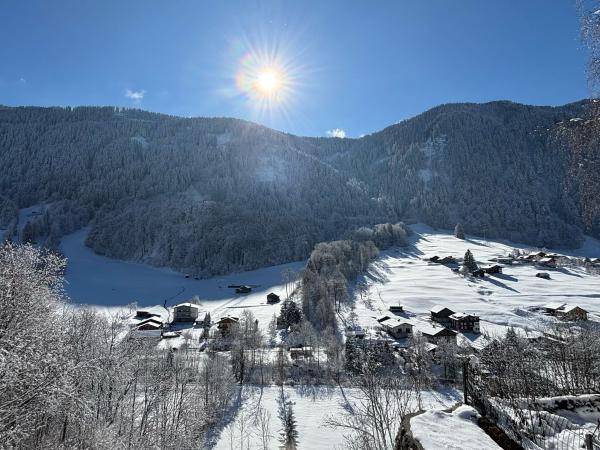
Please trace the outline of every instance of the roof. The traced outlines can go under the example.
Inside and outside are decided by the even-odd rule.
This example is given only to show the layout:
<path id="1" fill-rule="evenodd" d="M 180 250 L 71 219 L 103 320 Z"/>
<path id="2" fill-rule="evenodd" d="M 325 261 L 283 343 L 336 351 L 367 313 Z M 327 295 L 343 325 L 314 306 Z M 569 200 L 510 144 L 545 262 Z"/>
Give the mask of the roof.
<path id="1" fill-rule="evenodd" d="M 549 303 L 543 306 L 543 308 L 553 310 L 557 310 L 563 308 L 564 305 L 565 307 L 565 303 L 559 303 L 555 302 L 553 303 Z"/>
<path id="2" fill-rule="evenodd" d="M 174 308 L 183 307 L 192 307 L 198 309 L 200 308 L 200 305 L 193 303 L 187 302 L 183 302 L 185 303 L 181 303 L 174 306 Z"/>
<path id="3" fill-rule="evenodd" d="M 377 320 L 380 324 L 381 323 L 384 321 L 389 319 L 391 317 L 388 315 L 384 315 L 377 317 L 376 321 Z"/>
<path id="4" fill-rule="evenodd" d="M 439 313 L 446 309 L 450 311 L 453 311 L 448 308 L 444 306 L 440 305 L 434 305 L 430 310 L 430 312 L 435 313 Z"/>
<path id="5" fill-rule="evenodd" d="M 437 327 L 431 324 L 427 323 L 421 323 L 416 326 L 417 330 L 424 334 L 428 335 L 433 336 L 439 335 L 441 332 L 448 331 L 455 335 L 457 334 L 455 331 L 448 329 L 444 327 Z"/>
<path id="6" fill-rule="evenodd" d="M 280 298 L 278 297 L 280 296 L 276 294 L 272 292 L 268 294 L 267 297 L 272 297 L 272 296 Z"/>
<path id="7" fill-rule="evenodd" d="M 403 325 L 410 325 L 412 328 L 413 324 L 409 321 L 396 318 L 390 318 L 380 322 L 384 325 L 388 327 L 392 327 L 392 328 Z"/>
<path id="8" fill-rule="evenodd" d="M 239 318 L 230 316 L 223 316 L 225 317 L 221 317 L 217 322 L 218 323 L 229 321 L 235 322 L 239 322 Z"/>
<path id="9" fill-rule="evenodd" d="M 456 312 L 449 317 L 452 319 L 459 320 L 464 318 L 471 317 L 478 319 L 479 319 L 479 316 L 462 312 Z"/>
<path id="10" fill-rule="evenodd" d="M 162 327 L 164 325 L 163 321 L 158 318 L 153 317 L 142 321 L 136 324 L 134 328 L 139 328 L 140 326 L 149 325 L 153 325 L 157 327 L 158 328 Z"/>
<path id="11" fill-rule="evenodd" d="M 560 309 L 561 311 L 566 313 L 571 312 L 577 309 L 579 309 L 585 312 L 587 312 L 588 311 L 582 308 L 577 305 L 570 305 L 566 304 L 561 308 Z"/>

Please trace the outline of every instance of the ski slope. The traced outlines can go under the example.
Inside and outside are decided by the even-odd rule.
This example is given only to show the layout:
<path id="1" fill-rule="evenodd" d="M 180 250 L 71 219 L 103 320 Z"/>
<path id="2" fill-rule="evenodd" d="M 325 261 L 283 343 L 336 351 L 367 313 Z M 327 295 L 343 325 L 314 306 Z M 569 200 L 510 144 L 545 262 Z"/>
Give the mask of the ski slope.
<path id="1" fill-rule="evenodd" d="M 361 325 L 368 327 L 377 326 L 376 317 L 387 312 L 390 305 L 403 304 L 407 316 L 416 322 L 428 320 L 430 307 L 440 304 L 458 312 L 474 313 L 480 316 L 482 330 L 491 334 L 502 333 L 509 325 L 533 332 L 552 319 L 538 312 L 531 311 L 531 307 L 557 302 L 576 304 L 591 312 L 590 319 L 596 320 L 600 319 L 600 276 L 587 274 L 583 269 L 561 268 L 553 269 L 536 267 L 532 265 L 515 265 L 503 267 L 503 274 L 487 275 L 483 278 L 463 277 L 453 272 L 449 267 L 424 261 L 425 257 L 435 255 L 461 258 L 469 248 L 480 265 L 492 265 L 489 259 L 506 255 L 516 248 L 526 248 L 522 245 L 471 238 L 464 240 L 456 239 L 452 233 L 432 229 L 424 225 L 414 225 L 409 247 L 383 252 L 371 266 L 365 280 L 369 289 L 369 301 L 363 301 L 357 294 L 353 307 Z M 600 256 L 600 244 L 596 240 L 588 239 L 582 248 L 572 252 L 561 252 L 573 256 Z M 536 278 L 536 272 L 549 272 L 551 280 Z"/>

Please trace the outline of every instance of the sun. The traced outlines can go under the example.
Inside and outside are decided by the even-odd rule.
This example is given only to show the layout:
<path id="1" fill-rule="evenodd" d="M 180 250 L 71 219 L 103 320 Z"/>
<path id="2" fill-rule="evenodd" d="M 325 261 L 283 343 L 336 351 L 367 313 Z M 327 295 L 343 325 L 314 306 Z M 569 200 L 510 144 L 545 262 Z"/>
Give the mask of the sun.
<path id="1" fill-rule="evenodd" d="M 266 96 L 271 96 L 277 94 L 280 89 L 282 85 L 282 81 L 281 76 L 276 70 L 272 69 L 265 69 L 260 71 L 258 77 L 256 81 L 256 88 L 258 92 Z"/>

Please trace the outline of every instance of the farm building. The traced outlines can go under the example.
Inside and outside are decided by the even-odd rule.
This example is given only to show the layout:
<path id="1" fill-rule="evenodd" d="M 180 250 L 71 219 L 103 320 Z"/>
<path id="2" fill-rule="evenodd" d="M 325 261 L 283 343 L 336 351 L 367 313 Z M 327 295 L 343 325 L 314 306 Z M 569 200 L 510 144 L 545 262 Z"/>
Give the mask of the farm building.
<path id="1" fill-rule="evenodd" d="M 268 304 L 272 304 L 279 303 L 280 301 L 280 297 L 276 294 L 272 292 L 267 295 L 267 302 Z"/>
<path id="2" fill-rule="evenodd" d="M 436 345 L 443 341 L 454 342 L 456 341 L 457 332 L 453 330 L 444 327 L 436 326 L 432 324 L 424 324 L 419 324 L 416 328 L 427 340 L 429 342 Z"/>
<path id="3" fill-rule="evenodd" d="M 160 318 L 148 318 L 138 324 L 135 328 L 135 330 L 142 331 L 152 331 L 163 330 L 164 324 Z"/>
<path id="4" fill-rule="evenodd" d="M 482 268 L 486 274 L 497 274 L 502 273 L 502 266 L 501 266 L 497 264 L 491 266 Z"/>
<path id="5" fill-rule="evenodd" d="M 556 267 L 556 258 L 552 257 L 544 257 L 539 260 L 538 263 L 540 265 L 548 267 Z"/>
<path id="6" fill-rule="evenodd" d="M 408 337 L 412 335 L 413 324 L 405 320 L 401 320 L 396 318 L 390 318 L 381 322 L 382 328 L 389 334 L 393 337 L 399 339 Z"/>
<path id="7" fill-rule="evenodd" d="M 199 305 L 187 302 L 176 305 L 173 309 L 173 318 L 174 322 L 195 322 L 198 317 L 199 311 Z"/>
<path id="8" fill-rule="evenodd" d="M 243 286 L 239 286 L 235 288 L 235 292 L 241 294 L 249 293 L 252 291 L 252 287 L 244 285 Z"/>
<path id="9" fill-rule="evenodd" d="M 453 314 L 449 317 L 451 325 L 451 328 L 457 331 L 462 332 L 466 331 L 470 332 L 479 333 L 480 331 L 480 321 L 479 316 L 460 312 L 458 312 Z"/>
<path id="10" fill-rule="evenodd" d="M 576 305 L 570 305 L 563 303 L 549 303 L 551 304 L 544 305 L 543 308 L 546 313 L 550 315 L 555 316 L 563 320 L 587 320 L 587 311 L 580 307 Z"/>
<path id="11" fill-rule="evenodd" d="M 399 304 L 397 305 L 392 305 L 389 307 L 389 311 L 394 314 L 402 313 L 404 312 L 404 308 L 403 305 Z"/>
<path id="12" fill-rule="evenodd" d="M 450 325 L 450 321 L 449 317 L 455 312 L 448 308 L 440 305 L 436 305 L 430 309 L 431 319 L 436 322 L 446 325 Z"/>

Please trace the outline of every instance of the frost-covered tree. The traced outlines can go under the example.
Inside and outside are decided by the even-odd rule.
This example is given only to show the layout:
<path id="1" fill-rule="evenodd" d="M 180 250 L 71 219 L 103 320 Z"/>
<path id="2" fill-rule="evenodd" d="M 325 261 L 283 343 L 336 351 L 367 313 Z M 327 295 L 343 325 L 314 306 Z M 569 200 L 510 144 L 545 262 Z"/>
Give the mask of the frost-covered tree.
<path id="1" fill-rule="evenodd" d="M 454 236 L 460 239 L 465 239 L 465 235 L 464 230 L 461 224 L 459 223 L 457 223 L 454 229 Z"/>
<path id="2" fill-rule="evenodd" d="M 297 450 L 299 434 L 297 430 L 297 425 L 293 408 L 293 403 L 285 392 L 282 387 L 280 391 L 280 394 L 277 400 L 278 406 L 278 414 L 281 424 L 281 430 L 279 440 L 281 444 L 281 449 L 286 450 Z"/>
<path id="3" fill-rule="evenodd" d="M 463 258 L 463 267 L 470 273 L 477 270 L 478 266 L 472 253 L 470 250 L 467 250 Z"/>

